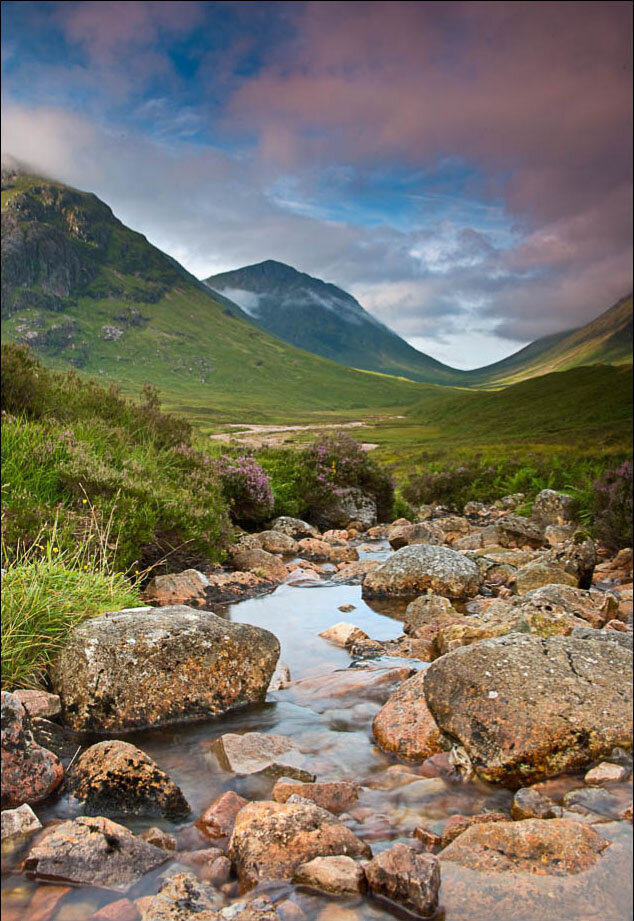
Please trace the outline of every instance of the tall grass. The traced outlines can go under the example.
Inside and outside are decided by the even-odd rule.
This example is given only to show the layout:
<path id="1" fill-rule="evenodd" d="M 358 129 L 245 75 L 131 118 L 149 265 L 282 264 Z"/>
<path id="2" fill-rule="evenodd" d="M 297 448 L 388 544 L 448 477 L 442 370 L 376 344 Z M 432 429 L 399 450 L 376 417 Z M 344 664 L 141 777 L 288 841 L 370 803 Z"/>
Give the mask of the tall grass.
<path id="1" fill-rule="evenodd" d="M 109 563 L 111 521 L 103 528 L 96 516 L 93 521 L 94 541 L 69 549 L 59 548 L 57 522 L 53 523 L 49 536 L 26 547 L 2 547 L 2 558 L 6 571 L 2 584 L 1 655 L 3 689 L 46 688 L 48 666 L 57 649 L 61 647 L 73 627 L 86 619 L 109 610 L 138 605 L 140 601 L 139 593 L 124 573 L 113 571 Z"/>

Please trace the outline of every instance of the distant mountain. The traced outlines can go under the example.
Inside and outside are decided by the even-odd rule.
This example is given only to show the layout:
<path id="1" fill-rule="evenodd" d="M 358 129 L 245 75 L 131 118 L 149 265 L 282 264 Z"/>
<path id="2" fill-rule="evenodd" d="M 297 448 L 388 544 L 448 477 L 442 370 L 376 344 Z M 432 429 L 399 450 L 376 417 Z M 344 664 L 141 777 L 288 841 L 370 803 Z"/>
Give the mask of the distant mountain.
<path id="1" fill-rule="evenodd" d="M 10 169 L 2 173 L 2 339 L 27 344 L 49 365 L 59 368 L 72 367 L 122 386 L 125 392 L 138 393 L 145 381 L 158 386 L 167 403 L 195 416 L 257 421 L 283 411 L 289 421 L 317 411 L 403 408 L 419 398 L 420 384 L 355 370 L 290 346 L 253 326 L 238 306 L 215 295 L 181 266 L 117 219 L 109 207 L 95 196 L 54 181 Z"/>
<path id="2" fill-rule="evenodd" d="M 572 368 L 597 364 L 619 365 L 632 363 L 633 307 L 631 294 L 622 299 L 585 326 L 539 339 L 505 359 L 496 363 L 469 373 L 471 385 L 504 386 L 526 379 Z"/>
<path id="3" fill-rule="evenodd" d="M 460 384 L 466 381 L 465 373 L 454 369 L 417 350 L 366 311 L 352 295 L 334 285 L 299 271 L 281 262 L 269 260 L 209 277 L 204 281 L 212 290 L 229 298 L 246 312 L 254 325 L 298 347 L 353 367 L 409 378 L 413 380 L 442 384 Z"/>

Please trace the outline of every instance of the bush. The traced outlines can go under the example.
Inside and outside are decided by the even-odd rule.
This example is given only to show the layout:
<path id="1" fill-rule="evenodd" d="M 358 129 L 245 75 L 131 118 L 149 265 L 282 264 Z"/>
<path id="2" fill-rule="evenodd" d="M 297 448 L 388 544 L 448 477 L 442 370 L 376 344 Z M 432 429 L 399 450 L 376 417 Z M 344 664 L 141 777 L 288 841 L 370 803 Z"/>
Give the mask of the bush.
<path id="1" fill-rule="evenodd" d="M 268 477 L 274 497 L 274 516 L 286 515 L 302 519 L 306 515 L 308 507 L 304 493 L 304 452 L 286 448 L 265 448 L 258 451 L 257 458 Z"/>
<path id="2" fill-rule="evenodd" d="M 632 546 L 633 490 L 633 468 L 631 462 L 626 461 L 619 468 L 606 471 L 594 484 L 592 504 L 593 532 L 609 549 L 614 550 Z"/>
<path id="3" fill-rule="evenodd" d="M 270 517 L 274 507 L 274 497 L 268 475 L 251 454 L 235 457 L 224 455 L 215 462 L 215 470 L 220 480 L 223 494 L 230 507 L 232 518 L 241 525 L 257 524 Z"/>
<path id="4" fill-rule="evenodd" d="M 304 452 L 303 464 L 304 468 L 304 484 L 303 493 L 308 506 L 319 508 L 326 506 L 346 488 L 355 487 L 375 499 L 379 521 L 391 519 L 394 502 L 394 482 L 387 472 L 378 466 L 354 439 L 345 433 L 339 432 L 333 435 L 321 436 Z"/>

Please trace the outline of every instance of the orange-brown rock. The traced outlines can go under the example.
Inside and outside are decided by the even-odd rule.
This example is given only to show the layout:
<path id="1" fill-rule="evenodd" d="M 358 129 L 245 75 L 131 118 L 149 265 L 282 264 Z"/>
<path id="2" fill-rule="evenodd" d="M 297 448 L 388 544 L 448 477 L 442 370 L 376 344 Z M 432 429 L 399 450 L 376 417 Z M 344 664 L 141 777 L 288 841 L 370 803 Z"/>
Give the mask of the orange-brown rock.
<path id="1" fill-rule="evenodd" d="M 297 783 L 281 779 L 277 781 L 273 788 L 272 795 L 273 800 L 280 803 L 285 803 L 291 795 L 297 794 L 334 814 L 348 811 L 358 800 L 358 788 L 356 784 L 345 782 Z"/>
<path id="2" fill-rule="evenodd" d="M 472 825 L 440 854 L 441 861 L 451 861 L 471 869 L 493 873 L 508 872 L 561 876 L 578 873 L 590 868 L 609 845 L 608 841 L 589 826 L 573 821 L 555 818 L 546 820 L 540 819 Z"/>
<path id="3" fill-rule="evenodd" d="M 127 899 L 119 899 L 103 907 L 92 916 L 92 921 L 137 921 L 141 916 L 135 903 Z"/>
<path id="4" fill-rule="evenodd" d="M 330 552 L 330 562 L 335 564 L 344 563 L 359 561 L 359 555 L 357 551 L 354 547 L 344 546 L 332 546 Z"/>
<path id="5" fill-rule="evenodd" d="M 283 581 L 287 575 L 286 566 L 280 558 L 262 549 L 250 549 L 238 553 L 231 558 L 232 565 L 236 570 L 251 572 L 260 577 L 273 581 Z"/>
<path id="6" fill-rule="evenodd" d="M 247 800 L 232 791 L 227 791 L 219 796 L 203 813 L 196 825 L 208 838 L 215 839 L 229 837 L 232 833 L 236 815 L 242 808 L 248 804 Z"/>
<path id="7" fill-rule="evenodd" d="M 50 885 L 38 887 L 33 894 L 26 913 L 20 917 L 20 921 L 47 921 L 54 917 L 61 902 L 71 890 L 70 886 Z"/>
<path id="8" fill-rule="evenodd" d="M 442 840 L 442 848 L 446 848 L 451 842 L 455 840 L 469 828 L 473 825 L 485 824 L 508 821 L 508 817 L 505 813 L 483 813 L 469 816 L 456 814 L 451 816 L 448 820 L 443 831 Z"/>
<path id="9" fill-rule="evenodd" d="M 331 813 L 315 805 L 279 803 L 262 801 L 250 803 L 238 813 L 229 847 L 229 853 L 238 874 L 242 891 L 246 891 L 261 881 L 291 878 L 298 866 L 320 856 L 343 855 L 360 858 L 371 857 L 371 849 Z"/>
<path id="10" fill-rule="evenodd" d="M 366 881 L 364 871 L 360 863 L 345 855 L 336 855 L 316 858 L 299 866 L 293 876 L 293 882 L 298 885 L 302 885 L 341 895 L 357 895 L 366 891 Z"/>
<path id="11" fill-rule="evenodd" d="M 442 735 L 426 703 L 424 691 L 425 672 L 421 672 L 406 681 L 393 693 L 374 719 L 373 726 L 374 736 L 379 746 L 384 750 L 397 753 L 401 757 L 414 761 L 423 761 L 442 750 L 441 740 Z"/>
<path id="12" fill-rule="evenodd" d="M 389 899 L 416 915 L 425 918 L 434 915 L 438 906 L 438 898 L 440 886 L 440 868 L 438 858 L 428 853 L 422 854 L 404 844 L 396 843 L 388 850 L 383 851 L 367 864 L 365 868 L 366 879 L 372 892 Z"/>
<path id="13" fill-rule="evenodd" d="M 2 766 L 1 799 L 2 810 L 25 804 L 34 804 L 43 800 L 60 785 L 63 777 L 63 767 L 57 755 L 36 743 L 31 730 L 31 722 L 25 709 L 16 696 L 2 690 L 1 699 L 2 720 L 1 741 L 1 758 Z"/>
<path id="14" fill-rule="evenodd" d="M 194 569 L 189 569 L 179 573 L 159 575 L 153 578 L 147 586 L 143 594 L 147 603 L 159 607 L 170 605 L 193 605 L 197 607 L 206 604 L 206 590 L 209 586 L 209 580 L 204 574 Z"/>
<path id="15" fill-rule="evenodd" d="M 318 561 L 327 561 L 330 559 L 331 547 L 329 543 L 316 538 L 303 538 L 298 543 L 298 551 L 299 555 L 309 560 Z"/>

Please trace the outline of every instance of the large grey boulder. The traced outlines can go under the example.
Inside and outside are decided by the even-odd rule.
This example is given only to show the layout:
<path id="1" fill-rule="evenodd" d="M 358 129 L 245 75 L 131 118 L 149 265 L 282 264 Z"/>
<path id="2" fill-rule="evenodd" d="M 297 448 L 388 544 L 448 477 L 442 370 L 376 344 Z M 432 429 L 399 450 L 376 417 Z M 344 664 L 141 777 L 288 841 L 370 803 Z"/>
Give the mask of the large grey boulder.
<path id="1" fill-rule="evenodd" d="M 323 530 L 345 528 L 352 522 L 358 523 L 362 530 L 366 530 L 377 523 L 377 509 L 375 500 L 355 487 L 348 487 L 340 490 L 338 495 L 327 504 L 319 508 L 313 509 L 310 516 Z"/>
<path id="2" fill-rule="evenodd" d="M 65 721 L 75 729 L 108 733 L 161 725 L 217 715 L 239 706 L 263 700 L 279 655 L 279 641 L 270 631 L 246 624 L 230 622 L 213 614 L 183 606 L 106 614 L 87 621 L 76 627 L 53 663 L 50 681 L 61 699 Z"/>
<path id="3" fill-rule="evenodd" d="M 403 596 L 412 597 L 422 594 L 429 590 L 449 598 L 460 598 L 471 597 L 477 593 L 480 583 L 479 568 L 470 560 L 458 552 L 445 547 L 426 544 L 416 544 L 398 549 L 389 559 L 367 575 L 363 583 L 363 596 L 368 597 Z"/>
<path id="4" fill-rule="evenodd" d="M 573 501 L 572 496 L 550 489 L 544 489 L 536 496 L 532 510 L 532 518 L 542 527 L 562 525 L 571 522 L 571 509 Z"/>
<path id="5" fill-rule="evenodd" d="M 514 787 L 526 786 L 553 775 L 577 771 L 606 756 L 616 747 L 632 748 L 632 653 L 615 642 L 603 642 L 572 636 L 541 637 L 513 634 L 457 649 L 431 663 L 425 674 L 424 691 L 427 705 L 440 730 L 463 747 L 480 778 Z"/>

